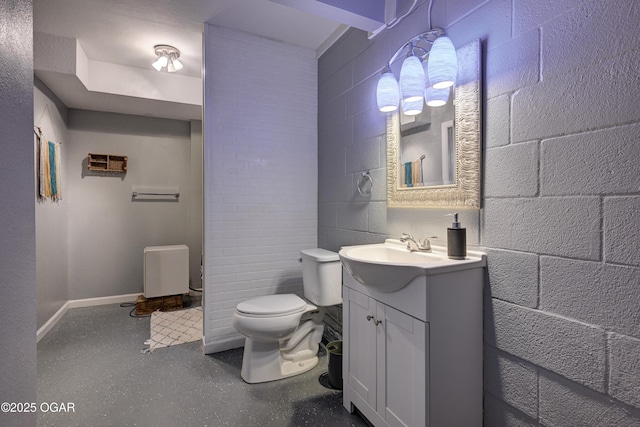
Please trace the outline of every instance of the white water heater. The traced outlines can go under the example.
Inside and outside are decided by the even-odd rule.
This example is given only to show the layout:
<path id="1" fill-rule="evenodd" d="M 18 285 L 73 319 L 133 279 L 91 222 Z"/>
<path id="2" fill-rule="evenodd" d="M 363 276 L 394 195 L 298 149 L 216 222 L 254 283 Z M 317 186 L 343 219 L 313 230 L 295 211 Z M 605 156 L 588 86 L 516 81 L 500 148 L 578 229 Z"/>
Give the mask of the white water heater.
<path id="1" fill-rule="evenodd" d="M 155 246 L 145 247 L 144 252 L 144 294 L 145 298 L 152 298 L 162 296 L 185 294 L 189 292 L 189 248 L 185 245 L 171 245 L 167 246 Z"/>

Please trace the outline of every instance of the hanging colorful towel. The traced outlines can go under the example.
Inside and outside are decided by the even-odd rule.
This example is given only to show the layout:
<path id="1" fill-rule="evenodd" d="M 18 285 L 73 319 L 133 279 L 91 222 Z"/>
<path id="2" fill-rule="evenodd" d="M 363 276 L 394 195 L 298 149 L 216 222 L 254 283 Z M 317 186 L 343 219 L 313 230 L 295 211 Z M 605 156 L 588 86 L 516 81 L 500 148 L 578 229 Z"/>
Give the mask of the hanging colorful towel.
<path id="1" fill-rule="evenodd" d="M 42 133 L 38 133 L 38 170 L 39 189 L 38 193 L 40 198 L 44 199 L 49 198 L 56 201 L 61 199 L 61 183 L 60 176 L 61 172 L 60 151 L 60 145 L 47 140 Z"/>
<path id="2" fill-rule="evenodd" d="M 58 193 L 57 188 L 56 163 L 56 144 L 50 141 L 48 143 L 49 158 L 50 168 L 50 189 L 52 197 L 56 198 Z"/>
<path id="3" fill-rule="evenodd" d="M 405 162 L 404 166 L 405 168 L 405 185 L 408 187 L 413 187 L 413 179 L 412 166 L 412 162 Z"/>
<path id="4" fill-rule="evenodd" d="M 405 162 L 403 166 L 401 166 L 401 180 L 405 185 L 407 187 L 414 187 L 423 185 L 422 158 L 412 162 Z"/>
<path id="5" fill-rule="evenodd" d="M 421 161 L 419 160 L 415 160 L 417 161 L 412 162 L 412 183 L 414 187 L 417 186 L 421 186 L 422 184 L 422 178 Z"/>

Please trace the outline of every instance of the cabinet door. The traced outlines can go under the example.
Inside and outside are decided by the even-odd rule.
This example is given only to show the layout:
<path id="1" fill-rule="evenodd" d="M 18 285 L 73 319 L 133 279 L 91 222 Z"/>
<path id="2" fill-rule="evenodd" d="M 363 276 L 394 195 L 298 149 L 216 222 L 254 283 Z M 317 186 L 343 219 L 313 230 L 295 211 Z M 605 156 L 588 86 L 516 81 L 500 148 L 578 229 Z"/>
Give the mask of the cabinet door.
<path id="1" fill-rule="evenodd" d="M 404 313 L 377 302 L 377 318 L 384 319 L 383 323 L 378 326 L 378 354 L 385 356 L 378 359 L 378 399 L 377 410 L 385 419 L 388 424 L 393 427 L 426 427 L 427 413 L 427 377 L 428 331 L 427 324 Z"/>
<path id="2" fill-rule="evenodd" d="M 376 406 L 376 330 L 373 319 L 376 313 L 376 301 L 349 288 L 347 298 L 344 299 L 348 305 L 344 307 L 346 314 L 344 319 L 348 319 L 348 324 L 343 326 L 348 330 L 348 341 L 347 368 L 348 376 L 346 380 L 353 390 L 375 410 Z"/>

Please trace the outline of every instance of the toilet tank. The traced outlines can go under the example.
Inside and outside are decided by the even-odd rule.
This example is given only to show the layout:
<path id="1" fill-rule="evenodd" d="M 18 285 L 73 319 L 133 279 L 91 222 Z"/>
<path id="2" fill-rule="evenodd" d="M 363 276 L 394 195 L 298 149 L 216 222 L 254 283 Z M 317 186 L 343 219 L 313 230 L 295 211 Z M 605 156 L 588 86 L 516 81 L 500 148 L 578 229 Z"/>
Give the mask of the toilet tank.
<path id="1" fill-rule="evenodd" d="M 312 249 L 305 249 L 301 251 L 303 278 L 304 295 L 306 299 L 319 306 L 330 306 L 342 303 L 342 266 L 338 254 L 334 252 L 318 248 Z"/>

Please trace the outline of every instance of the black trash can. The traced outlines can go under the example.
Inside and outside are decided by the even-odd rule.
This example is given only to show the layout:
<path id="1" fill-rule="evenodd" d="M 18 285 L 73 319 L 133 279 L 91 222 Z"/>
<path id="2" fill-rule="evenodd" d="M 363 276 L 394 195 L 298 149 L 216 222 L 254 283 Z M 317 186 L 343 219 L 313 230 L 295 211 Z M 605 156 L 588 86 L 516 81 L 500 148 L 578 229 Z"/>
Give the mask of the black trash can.
<path id="1" fill-rule="evenodd" d="M 335 341 L 329 342 L 326 347 L 329 355 L 328 368 L 329 383 L 334 389 L 343 390 L 342 367 L 342 340 Z"/>

